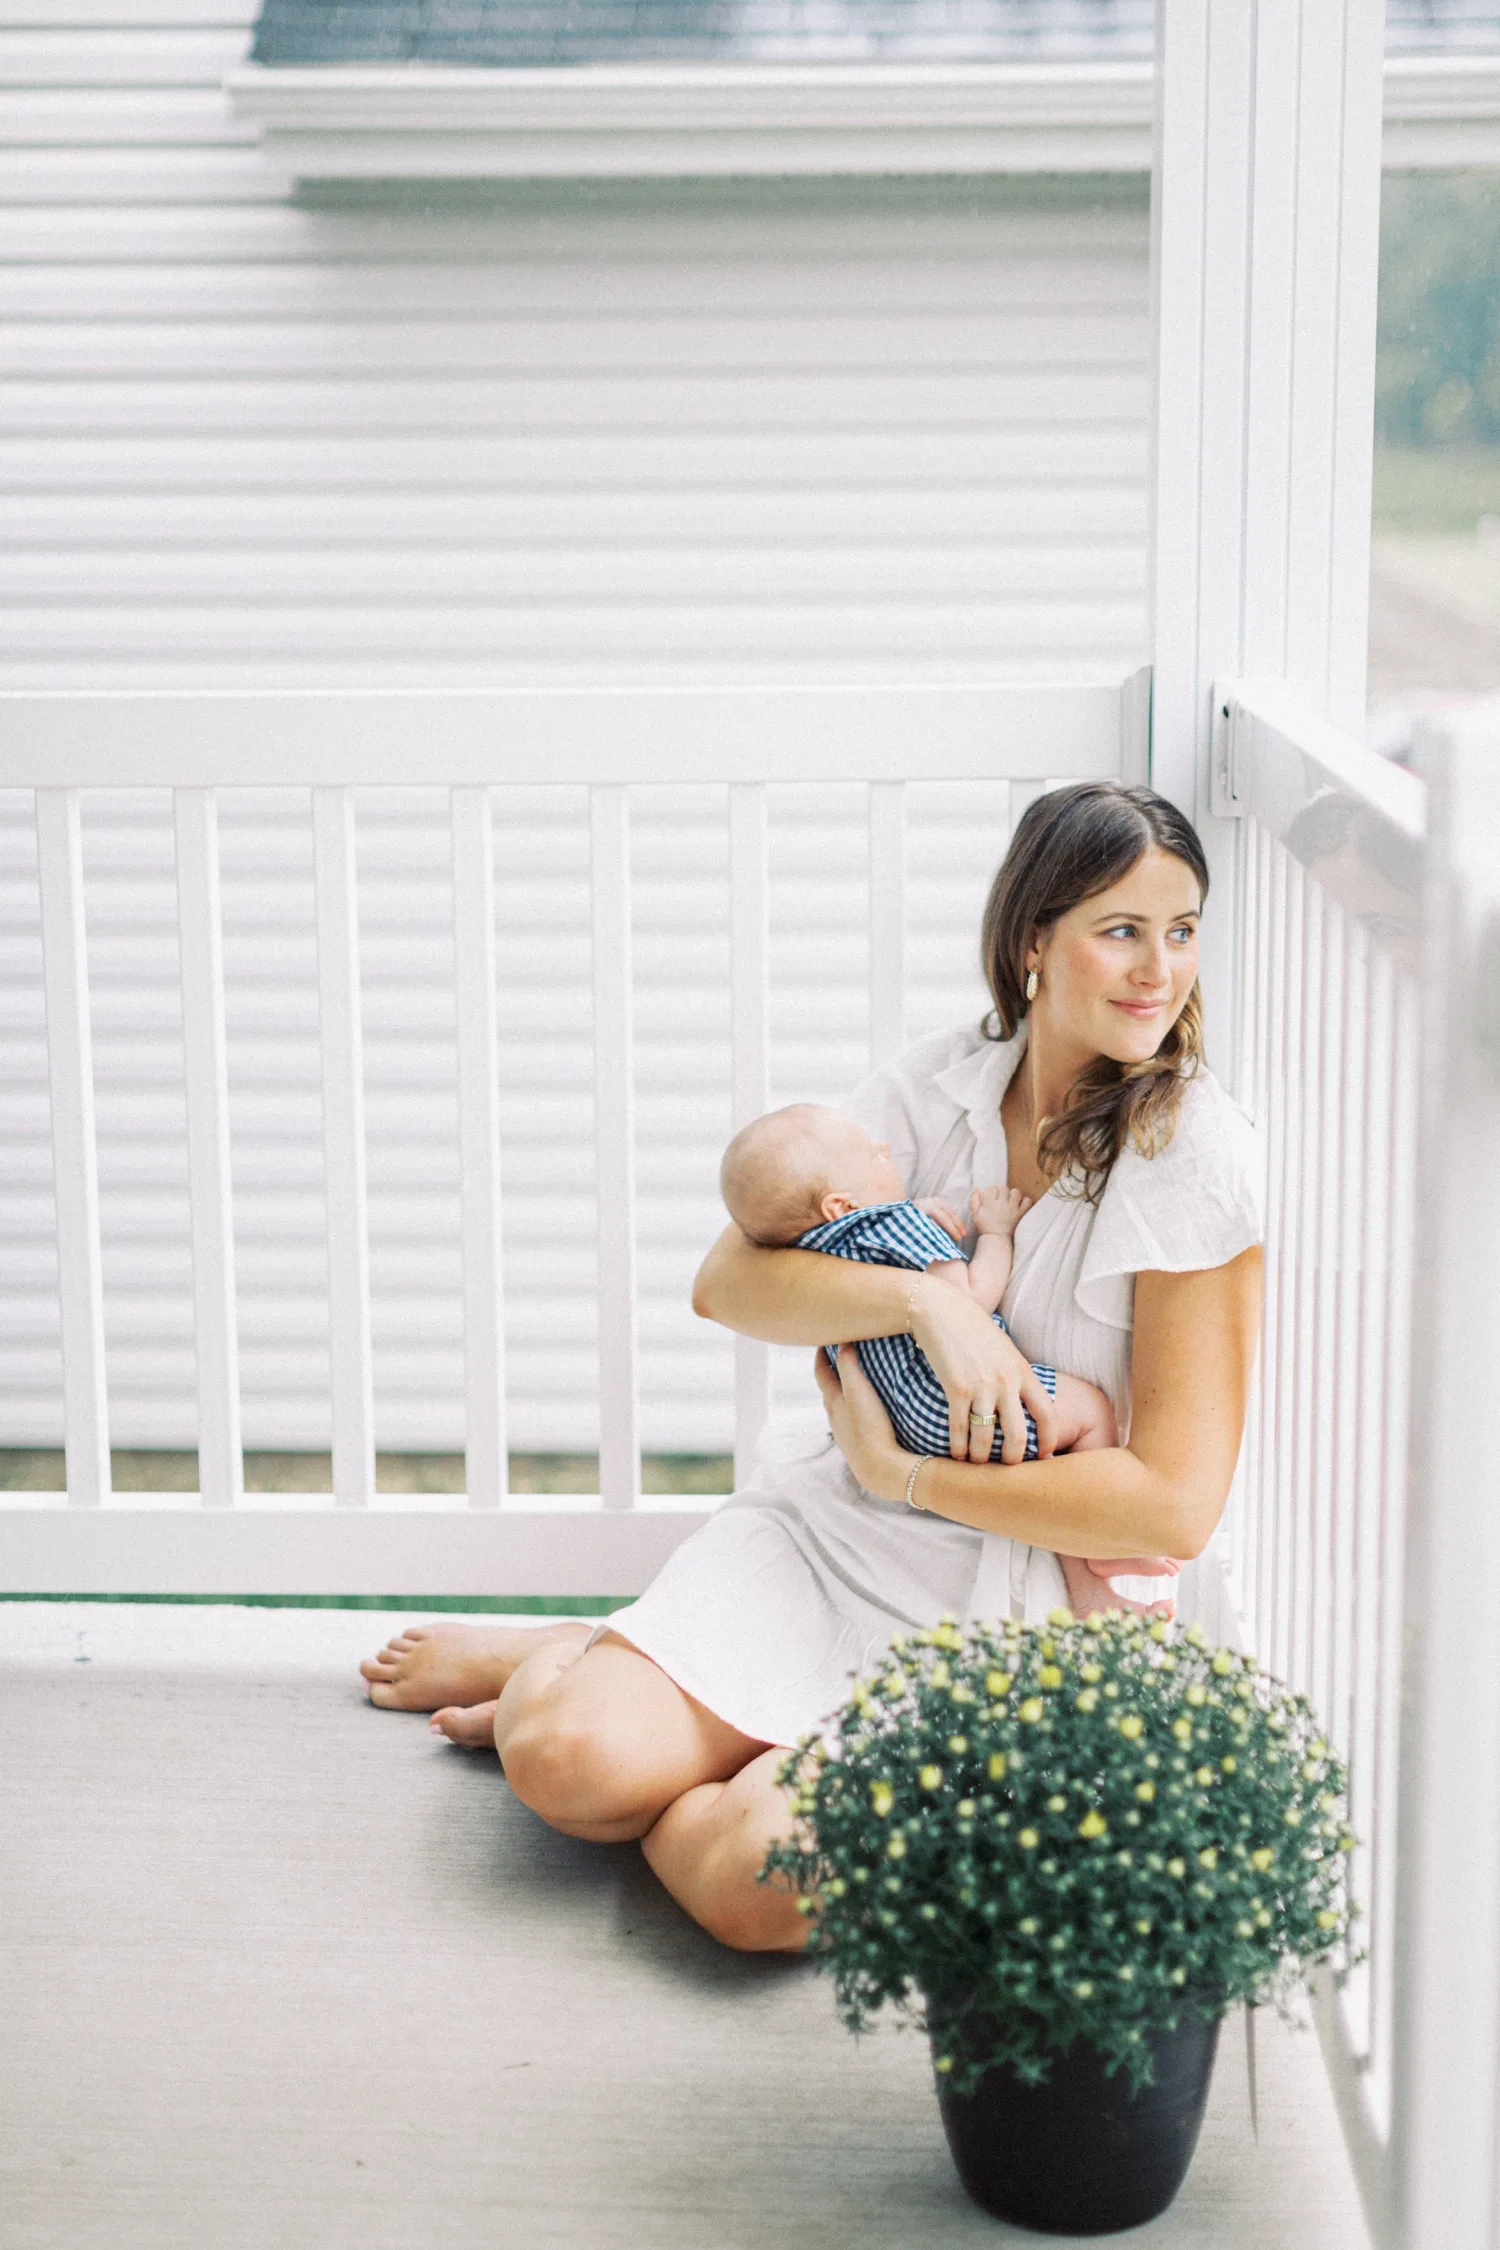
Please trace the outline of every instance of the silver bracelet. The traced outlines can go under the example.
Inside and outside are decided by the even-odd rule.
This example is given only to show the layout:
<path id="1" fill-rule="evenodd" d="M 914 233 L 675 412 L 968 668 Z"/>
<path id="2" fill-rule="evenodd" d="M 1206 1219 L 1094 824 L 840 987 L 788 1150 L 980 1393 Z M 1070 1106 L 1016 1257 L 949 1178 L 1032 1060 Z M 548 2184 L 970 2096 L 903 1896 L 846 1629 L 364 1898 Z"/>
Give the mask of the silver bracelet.
<path id="1" fill-rule="evenodd" d="M 920 1512 L 927 1512 L 922 1503 L 915 1498 L 915 1488 L 920 1471 L 926 1464 L 928 1456 L 918 1456 L 914 1461 L 907 1478 L 903 1499 L 907 1506 Z"/>

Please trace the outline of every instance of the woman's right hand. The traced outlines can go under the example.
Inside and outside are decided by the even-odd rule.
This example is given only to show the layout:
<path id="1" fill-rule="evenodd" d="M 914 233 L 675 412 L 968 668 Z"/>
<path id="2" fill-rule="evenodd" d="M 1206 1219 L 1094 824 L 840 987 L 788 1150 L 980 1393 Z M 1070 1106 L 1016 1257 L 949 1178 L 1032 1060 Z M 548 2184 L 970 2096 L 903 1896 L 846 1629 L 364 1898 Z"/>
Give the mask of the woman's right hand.
<path id="1" fill-rule="evenodd" d="M 1026 1447 L 1025 1413 L 1029 1412 L 1036 1427 L 1039 1457 L 1048 1458 L 1054 1450 L 1056 1422 L 1053 1400 L 1009 1335 L 965 1292 L 932 1274 L 919 1281 L 910 1298 L 912 1333 L 944 1390 L 950 1414 L 950 1454 L 956 1460 L 989 1461 L 994 1426 L 987 1421 L 971 1431 L 970 1414 L 997 1415 L 1003 1437 L 1002 1460 L 1011 1465 L 1024 1459 Z"/>

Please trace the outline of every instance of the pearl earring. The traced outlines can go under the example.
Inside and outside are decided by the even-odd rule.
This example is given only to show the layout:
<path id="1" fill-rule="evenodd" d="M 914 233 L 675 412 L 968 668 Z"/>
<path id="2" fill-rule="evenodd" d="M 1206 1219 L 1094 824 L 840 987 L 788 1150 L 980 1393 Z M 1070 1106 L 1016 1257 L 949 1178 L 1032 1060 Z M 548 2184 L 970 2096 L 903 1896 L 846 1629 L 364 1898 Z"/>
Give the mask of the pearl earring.
<path id="1" fill-rule="evenodd" d="M 1033 1002 L 1036 998 L 1039 987 L 1039 976 L 1037 970 L 1033 969 L 1028 972 L 1025 983 L 1025 997 L 1028 1003 Z"/>

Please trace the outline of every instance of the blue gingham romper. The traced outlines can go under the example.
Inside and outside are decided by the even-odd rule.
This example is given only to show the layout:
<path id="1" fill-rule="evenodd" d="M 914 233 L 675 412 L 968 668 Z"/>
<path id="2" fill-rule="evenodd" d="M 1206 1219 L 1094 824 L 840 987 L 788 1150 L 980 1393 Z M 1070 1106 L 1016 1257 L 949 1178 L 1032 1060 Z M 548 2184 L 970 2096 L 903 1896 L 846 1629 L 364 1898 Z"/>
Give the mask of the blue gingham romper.
<path id="1" fill-rule="evenodd" d="M 936 1260 L 950 1261 L 961 1254 L 947 1232 L 910 1200 L 860 1208 L 802 1234 L 795 1246 L 857 1261 L 923 1272 Z M 950 1420 L 947 1399 L 929 1363 L 912 1336 L 906 1333 L 858 1342 L 859 1360 L 886 1408 L 901 1444 L 909 1451 L 939 1458 L 950 1455 Z M 1033 1371 L 1052 1397 L 1056 1395 L 1056 1369 L 1034 1364 Z M 1037 1430 L 1028 1414 L 1026 1459 L 1037 1458 Z M 999 1461 L 1004 1437 L 997 1421 L 990 1458 Z M 1007 1333 L 1005 1320 L 995 1311 L 993 1319 Z M 835 1360 L 838 1347 L 828 1347 Z"/>

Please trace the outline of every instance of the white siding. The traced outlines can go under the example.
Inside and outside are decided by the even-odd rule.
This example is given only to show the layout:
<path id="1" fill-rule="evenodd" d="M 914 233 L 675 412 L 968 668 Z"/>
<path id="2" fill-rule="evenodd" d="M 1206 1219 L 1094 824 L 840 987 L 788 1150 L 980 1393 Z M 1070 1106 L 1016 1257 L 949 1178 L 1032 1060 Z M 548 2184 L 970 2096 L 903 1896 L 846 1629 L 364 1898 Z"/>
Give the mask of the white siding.
<path id="1" fill-rule="evenodd" d="M 1140 660 L 1147 337 L 1146 218 L 1136 190 L 1099 183 L 725 183 L 297 199 L 227 115 L 217 82 L 246 44 L 244 0 L 97 0 L 91 25 L 34 6 L 34 27 L 0 35 L 8 397 L 0 446 L 6 685 L 423 684 L 1121 675 Z M 585 824 L 565 791 L 495 801 L 514 1444 L 570 1448 L 593 1442 L 592 1188 Z M 423 793 L 360 806 L 378 1424 L 382 1445 L 450 1448 L 462 1442 L 447 812 Z M 224 861 L 247 1443 L 326 1443 L 326 1345 L 307 804 L 281 796 L 227 803 Z M 86 827 L 115 1442 L 191 1444 L 194 1412 L 170 826 L 164 801 L 121 794 L 90 806 Z M 712 1167 L 729 1122 L 723 793 L 643 794 L 635 826 L 645 1442 L 653 1448 L 727 1443 L 728 1353 L 686 1310 L 687 1277 L 716 1219 Z M 0 806 L 4 1029 L 0 1071 L 0 1443 L 55 1440 L 57 1354 L 42 1018 L 29 806 Z M 865 848 L 858 796 L 784 790 L 775 800 L 777 1093 L 837 1092 L 862 1066 Z M 911 1030 L 979 1005 L 970 970 L 978 899 L 1006 831 L 1005 793 L 914 792 Z"/>

